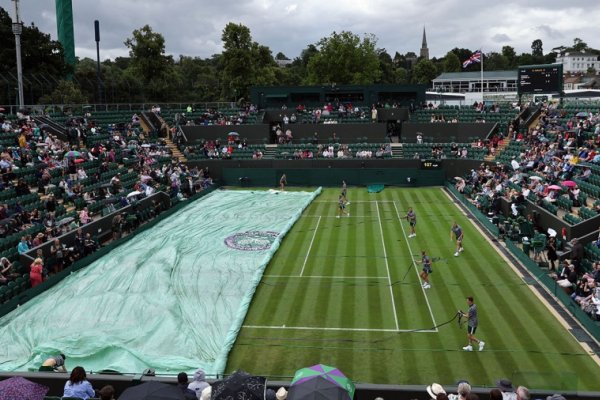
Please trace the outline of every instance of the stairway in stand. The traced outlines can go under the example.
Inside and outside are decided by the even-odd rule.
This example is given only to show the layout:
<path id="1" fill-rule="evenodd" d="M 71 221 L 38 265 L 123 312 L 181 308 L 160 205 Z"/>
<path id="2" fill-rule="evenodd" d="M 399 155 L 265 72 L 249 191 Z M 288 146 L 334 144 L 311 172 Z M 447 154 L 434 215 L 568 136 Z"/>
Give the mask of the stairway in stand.
<path id="1" fill-rule="evenodd" d="M 403 153 L 403 145 L 400 143 L 391 143 L 392 157 L 394 159 L 402 159 L 404 158 Z"/>
<path id="2" fill-rule="evenodd" d="M 167 143 L 167 147 L 172 150 L 173 157 L 177 157 L 178 161 L 181 162 L 187 162 L 187 160 L 178 148 L 176 144 L 172 142 L 170 138 L 165 138 L 165 142 Z"/>
<path id="3" fill-rule="evenodd" d="M 277 147 L 279 147 L 275 144 L 266 144 L 263 153 L 263 159 L 275 159 L 275 157 L 277 153 Z"/>
<path id="4" fill-rule="evenodd" d="M 491 162 L 495 160 L 503 151 L 508 145 L 510 141 L 510 140 L 506 139 L 506 138 L 504 139 L 498 143 L 498 145 L 496 149 L 495 155 L 489 155 L 485 156 L 484 160 L 488 162 Z"/>

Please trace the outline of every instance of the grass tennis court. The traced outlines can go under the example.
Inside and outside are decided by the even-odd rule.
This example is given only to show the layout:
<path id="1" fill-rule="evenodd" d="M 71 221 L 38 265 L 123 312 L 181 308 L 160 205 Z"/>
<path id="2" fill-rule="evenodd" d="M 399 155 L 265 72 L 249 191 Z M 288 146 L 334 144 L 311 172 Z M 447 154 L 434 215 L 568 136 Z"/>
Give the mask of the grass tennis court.
<path id="1" fill-rule="evenodd" d="M 476 386 L 490 386 L 501 377 L 530 388 L 564 390 L 600 390 L 600 366 L 558 321 L 440 188 L 404 189 L 385 189 L 382 193 L 368 194 L 366 188 L 351 188 L 348 192 L 350 217 L 336 218 L 338 189 L 327 189 L 310 205 L 287 235 L 266 270 L 229 358 L 227 372 L 242 368 L 256 374 L 291 377 L 298 368 L 321 362 L 338 367 L 356 382 L 391 384 L 452 384 L 461 379 L 466 379 Z M 465 296 L 473 295 L 479 311 L 479 326 L 476 336 L 487 342 L 484 352 L 465 352 L 466 327 L 459 328 L 456 320 L 436 328 L 454 317 L 458 309 L 467 310 Z M 422 289 L 418 273 L 422 266 L 413 263 L 419 256 L 425 249 L 433 260 L 432 289 Z M 465 252 L 454 258 L 454 243 L 450 241 L 450 226 L 455 219 L 463 227 Z M 409 226 L 404 218 L 408 207 L 413 207 L 417 215 L 417 238 L 408 238 Z"/>

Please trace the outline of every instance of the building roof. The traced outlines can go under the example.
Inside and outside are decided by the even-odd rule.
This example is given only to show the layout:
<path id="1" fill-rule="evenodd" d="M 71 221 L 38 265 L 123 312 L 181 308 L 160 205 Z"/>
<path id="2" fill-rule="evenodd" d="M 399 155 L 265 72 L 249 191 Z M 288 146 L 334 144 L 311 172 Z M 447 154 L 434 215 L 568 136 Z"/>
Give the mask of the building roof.
<path id="1" fill-rule="evenodd" d="M 592 53 L 579 52 L 575 51 L 566 51 L 568 52 L 564 52 L 558 55 L 558 57 L 592 57 L 596 56 L 597 58 L 597 55 Z"/>
<path id="2" fill-rule="evenodd" d="M 434 79 L 434 82 L 443 80 L 447 81 L 451 80 L 452 81 L 469 81 L 478 80 L 481 78 L 481 74 L 478 70 L 477 72 L 447 72 L 443 73 Z M 516 80 L 518 77 L 518 70 L 501 70 L 499 71 L 484 71 L 483 76 L 484 80 L 500 79 L 501 80 Z"/>

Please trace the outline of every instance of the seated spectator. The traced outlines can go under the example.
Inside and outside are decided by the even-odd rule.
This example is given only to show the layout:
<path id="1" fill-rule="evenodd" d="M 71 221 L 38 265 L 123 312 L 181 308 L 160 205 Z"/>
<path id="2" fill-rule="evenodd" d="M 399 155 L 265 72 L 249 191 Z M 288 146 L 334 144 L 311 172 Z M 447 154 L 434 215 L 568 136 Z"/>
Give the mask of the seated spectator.
<path id="1" fill-rule="evenodd" d="M 100 400 L 115 400 L 114 394 L 115 392 L 114 387 L 110 385 L 106 385 L 98 392 Z"/>
<path id="2" fill-rule="evenodd" d="M 86 400 L 92 397 L 95 397 L 95 392 L 90 382 L 86 380 L 86 375 L 85 370 L 80 366 L 76 366 L 72 371 L 69 380 L 65 384 L 64 390 L 63 397 L 78 397 L 84 400 Z"/>
<path id="3" fill-rule="evenodd" d="M 13 266 L 12 263 L 5 257 L 0 258 L 0 283 L 3 284 L 15 279 L 19 277 L 20 275 L 12 270 Z"/>
<path id="4" fill-rule="evenodd" d="M 194 374 L 194 380 L 188 384 L 188 388 L 196 393 L 197 398 L 200 399 L 202 391 L 211 385 L 206 382 L 204 369 L 197 369 Z"/>
<path id="5" fill-rule="evenodd" d="M 183 395 L 186 400 L 195 400 L 198 398 L 196 392 L 188 388 L 189 383 L 188 381 L 188 377 L 187 373 L 183 372 L 180 372 L 177 377 L 178 383 L 178 387 L 181 391 Z"/>
<path id="6" fill-rule="evenodd" d="M 30 249 L 25 236 L 23 236 L 17 247 L 17 250 L 19 254 L 23 254 L 29 251 L 29 249 Z"/>
<path id="7" fill-rule="evenodd" d="M 87 207 L 85 207 L 80 211 L 79 216 L 79 220 L 82 225 L 84 225 L 92 221 L 91 216 L 90 218 L 89 212 Z"/>

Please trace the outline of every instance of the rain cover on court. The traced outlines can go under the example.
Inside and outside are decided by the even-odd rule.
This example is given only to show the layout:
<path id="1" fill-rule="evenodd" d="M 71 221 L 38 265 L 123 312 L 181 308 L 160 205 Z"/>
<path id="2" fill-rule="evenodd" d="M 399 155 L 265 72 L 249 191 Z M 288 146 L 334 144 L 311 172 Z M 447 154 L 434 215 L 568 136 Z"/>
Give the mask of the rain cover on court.
<path id="1" fill-rule="evenodd" d="M 69 370 L 79 364 L 89 371 L 108 369 L 138 374 L 147 368 L 155 368 L 157 373 L 174 373 L 202 368 L 210 375 L 223 372 L 229 351 L 238 333 L 264 269 L 279 245 L 280 240 L 320 190 L 313 192 L 235 191 L 218 190 L 199 200 L 191 203 L 177 213 L 142 232 L 107 255 L 66 278 L 62 282 L 0 319 L 0 370 L 37 369 L 47 357 L 61 352 L 67 355 L 66 365 Z"/>

